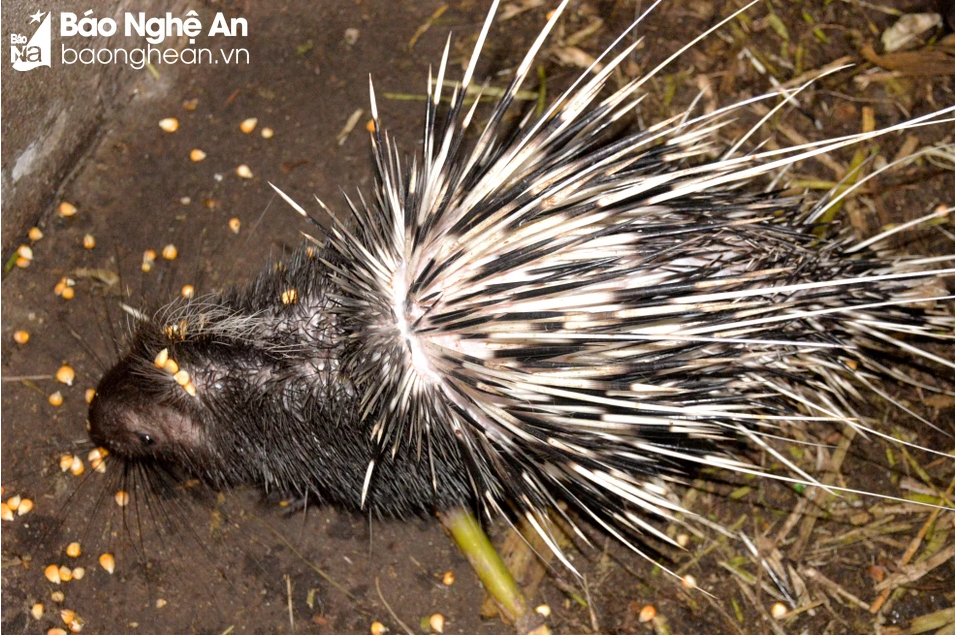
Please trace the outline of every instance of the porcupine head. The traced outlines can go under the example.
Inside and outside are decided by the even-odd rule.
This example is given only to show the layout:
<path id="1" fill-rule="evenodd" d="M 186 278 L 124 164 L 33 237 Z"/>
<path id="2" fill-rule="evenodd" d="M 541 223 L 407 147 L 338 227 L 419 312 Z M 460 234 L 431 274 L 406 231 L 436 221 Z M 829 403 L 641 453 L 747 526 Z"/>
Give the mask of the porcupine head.
<path id="1" fill-rule="evenodd" d="M 90 407 L 90 435 L 94 443 L 127 464 L 179 478 L 198 478 L 214 488 L 253 484 L 286 497 L 316 496 L 318 500 L 356 510 L 366 505 L 373 513 L 387 515 L 432 514 L 436 507 L 459 504 L 469 498 L 463 472 L 453 461 L 437 464 L 442 488 L 436 489 L 430 469 L 423 471 L 415 454 L 401 454 L 384 459 L 381 476 L 362 503 L 363 479 L 375 446 L 362 426 L 357 389 L 341 374 L 334 322 L 328 312 L 328 278 L 313 246 L 296 251 L 287 261 L 269 266 L 247 286 L 202 298 L 175 302 L 139 323 L 130 340 L 129 351 L 100 381 Z"/>

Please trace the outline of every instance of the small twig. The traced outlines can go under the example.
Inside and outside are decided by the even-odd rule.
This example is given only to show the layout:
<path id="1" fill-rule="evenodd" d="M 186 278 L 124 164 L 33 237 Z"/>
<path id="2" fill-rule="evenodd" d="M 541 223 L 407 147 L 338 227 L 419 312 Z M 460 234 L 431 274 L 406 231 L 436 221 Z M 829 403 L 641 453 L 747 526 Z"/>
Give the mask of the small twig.
<path id="1" fill-rule="evenodd" d="M 293 611 L 292 590 L 291 578 L 288 574 L 284 574 L 284 578 L 286 582 L 287 586 L 287 598 L 289 617 L 291 632 L 295 632 L 295 627 Z"/>
<path id="2" fill-rule="evenodd" d="M 811 79 L 821 77 L 827 75 L 832 71 L 841 67 L 854 64 L 854 56 L 843 56 L 819 68 L 807 71 L 785 82 L 781 83 L 780 88 L 785 89 L 799 86 Z"/>
<path id="3" fill-rule="evenodd" d="M 907 450 L 903 447 L 902 452 L 909 465 L 916 473 L 926 486 L 934 490 L 935 494 L 939 497 L 943 504 L 951 508 L 954 506 L 954 499 L 947 495 L 954 490 L 954 481 L 951 481 L 946 490 L 939 490 L 934 483 L 932 479 L 925 470 Z"/>
<path id="4" fill-rule="evenodd" d="M 355 110 L 349 117 L 346 123 L 336 137 L 337 144 L 342 147 L 346 140 L 359 121 L 364 112 L 364 110 L 360 108 Z"/>
<path id="5" fill-rule="evenodd" d="M 950 635 L 953 630 L 954 620 L 954 608 L 950 607 L 929 613 L 911 620 L 909 627 L 908 632 L 914 635 L 926 633 L 939 628 L 937 635 Z"/>
<path id="6" fill-rule="evenodd" d="M 845 175 L 847 171 L 846 167 L 827 153 L 819 153 L 814 159 L 830 168 L 839 178 Z M 783 124 L 778 124 L 776 128 L 783 136 L 796 145 L 808 144 L 809 140 L 793 128 Z"/>
<path id="7" fill-rule="evenodd" d="M 829 550 L 835 547 L 840 547 L 896 533 L 909 531 L 913 525 L 909 523 L 894 523 L 895 516 L 886 516 L 861 527 L 855 527 L 844 533 L 821 539 L 817 544 L 815 552 L 822 549 Z"/>
<path id="8" fill-rule="evenodd" d="M 422 24 L 418 27 L 410 40 L 408 44 L 408 50 L 411 51 L 420 37 L 439 19 L 448 8 L 448 4 L 443 4 Z"/>
<path id="9" fill-rule="evenodd" d="M 812 601 L 809 603 L 795 608 L 785 614 L 780 620 L 786 620 L 799 615 L 817 607 L 823 605 L 823 601 Z"/>
<path id="10" fill-rule="evenodd" d="M 812 580 L 817 582 L 833 593 L 861 608 L 866 610 L 870 610 L 870 605 L 857 597 L 835 582 L 827 578 L 813 567 L 809 567 L 804 570 L 803 574 Z"/>
<path id="11" fill-rule="evenodd" d="M 943 510 L 937 508 L 930 515 L 915 537 L 911 540 L 910 544 L 899 563 L 900 568 L 905 567 L 916 553 L 926 535 L 936 521 Z M 870 605 L 869 610 L 874 614 L 880 611 L 898 584 L 902 584 L 891 578 L 887 584 L 879 583 L 876 588 L 883 590 L 874 602 Z"/>
<path id="12" fill-rule="evenodd" d="M 292 543 L 291 543 L 277 530 L 270 525 L 263 519 L 258 520 L 267 527 L 274 534 L 306 565 L 330 584 L 350 599 L 355 600 L 355 596 L 348 591 L 345 587 L 340 584 L 324 571 L 305 558 Z"/>
<path id="13" fill-rule="evenodd" d="M 769 614 L 762 606 L 759 599 L 751 587 L 738 578 L 735 581 L 741 594 L 750 602 L 754 610 L 772 630 L 776 635 L 783 635 L 786 633 L 780 626 Z"/>
<path id="14" fill-rule="evenodd" d="M 594 633 L 598 635 L 602 633 L 594 608 L 593 601 L 591 597 L 590 590 L 586 576 L 582 576 L 582 578 L 585 596 L 587 601 L 591 624 Z"/>
<path id="15" fill-rule="evenodd" d="M 722 604 L 717 604 L 721 601 L 707 595 L 704 600 L 712 609 L 716 611 L 721 618 L 727 623 L 734 633 L 741 635 L 743 635 L 747 633 L 736 620 L 733 616 L 724 609 Z"/>
<path id="16" fill-rule="evenodd" d="M 414 635 L 414 633 L 395 613 L 385 598 L 381 590 L 378 576 L 376 576 L 375 581 L 377 592 L 381 601 L 392 618 L 408 635 Z"/>
<path id="17" fill-rule="evenodd" d="M 815 506 L 817 511 L 805 516 L 801 522 L 798 537 L 788 553 L 792 559 L 797 560 L 802 556 L 817 521 L 820 516 L 819 512 L 823 512 L 828 493 L 825 489 L 811 487 L 812 494 L 808 494 L 808 498 Z M 853 426 L 848 424 L 843 429 L 843 437 L 831 457 L 828 468 L 821 482 L 824 486 L 832 484 L 839 474 L 840 469 L 852 442 L 856 435 L 857 431 Z"/>
<path id="18" fill-rule="evenodd" d="M 909 569 L 904 569 L 899 573 L 876 585 L 876 589 L 890 589 L 901 586 L 907 583 L 913 582 L 921 578 L 931 571 L 943 564 L 951 561 L 956 555 L 956 549 L 951 545 L 942 549 L 927 559 L 923 561 L 909 565 Z"/>

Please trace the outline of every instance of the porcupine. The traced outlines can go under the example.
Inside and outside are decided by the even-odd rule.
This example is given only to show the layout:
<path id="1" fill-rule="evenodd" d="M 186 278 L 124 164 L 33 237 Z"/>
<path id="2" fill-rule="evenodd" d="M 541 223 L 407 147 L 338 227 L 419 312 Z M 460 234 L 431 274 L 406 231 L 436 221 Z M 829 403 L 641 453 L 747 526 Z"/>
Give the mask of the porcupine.
<path id="1" fill-rule="evenodd" d="M 374 138 L 380 183 L 373 203 L 350 205 L 356 223 L 335 223 L 327 245 L 314 245 L 291 259 L 283 272 L 267 271 L 247 288 L 173 307 L 141 327 L 128 357 L 104 378 L 90 412 L 94 441 L 132 463 L 175 463 L 217 485 L 252 483 L 386 514 L 424 512 L 465 502 L 495 510 L 514 509 L 538 523 L 558 500 L 567 502 L 628 543 L 636 531 L 656 534 L 638 508 L 666 518 L 675 515 L 660 480 L 678 480 L 695 463 L 751 470 L 733 456 L 739 438 L 770 451 L 763 438 L 767 425 L 796 418 L 840 420 L 856 416 L 846 383 L 872 387 L 875 374 L 901 376 L 878 360 L 885 348 L 910 348 L 884 332 L 893 328 L 926 340 L 951 324 L 929 282 L 952 271 L 885 255 L 843 236 L 821 240 L 809 232 L 826 205 L 811 207 L 736 187 L 787 162 L 850 143 L 846 140 L 784 152 L 707 162 L 709 136 L 725 113 L 689 117 L 613 139 L 601 133 L 630 106 L 641 79 L 593 106 L 614 62 L 590 79 L 586 75 L 541 118 L 500 139 L 497 128 L 530 66 L 526 62 L 475 145 L 466 146 L 461 119 L 465 89 L 457 90 L 443 131 L 437 106 L 446 62 L 443 58 L 426 116 L 425 159 L 405 174 L 377 122 Z M 191 376 L 180 385 L 153 363 L 163 353 Z M 474 60 L 465 73 L 465 87 L 474 73 Z"/>

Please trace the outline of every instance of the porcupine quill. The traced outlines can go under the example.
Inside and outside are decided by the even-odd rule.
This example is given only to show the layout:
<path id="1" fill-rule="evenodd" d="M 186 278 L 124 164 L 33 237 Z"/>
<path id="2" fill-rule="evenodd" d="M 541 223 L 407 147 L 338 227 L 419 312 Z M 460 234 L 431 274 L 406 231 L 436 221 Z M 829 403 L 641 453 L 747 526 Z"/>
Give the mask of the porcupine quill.
<path id="1" fill-rule="evenodd" d="M 705 516 L 679 507 L 672 490 L 697 466 L 768 475 L 740 456 L 740 442 L 761 450 L 789 470 L 781 479 L 820 485 L 771 446 L 791 422 L 841 422 L 878 436 L 856 409 L 864 390 L 913 415 L 881 385 L 887 380 L 952 393 L 909 376 L 898 359 L 933 368 L 954 366 L 923 344 L 951 338 L 953 316 L 946 308 L 952 257 L 905 257 L 882 248 L 895 229 L 861 242 L 821 226 L 821 216 L 850 191 L 810 203 L 750 189 L 749 182 L 799 161 L 892 132 L 952 120 L 953 107 L 886 129 L 782 149 L 738 153 L 755 129 L 715 161 L 713 137 L 738 109 L 767 95 L 701 115 L 692 111 L 653 126 L 617 134 L 614 126 L 639 103 L 643 85 L 675 57 L 724 24 L 724 20 L 653 70 L 607 95 L 603 90 L 612 73 L 638 46 L 618 41 L 539 117 L 504 126 L 516 94 L 567 2 L 555 10 L 474 142 L 468 137 L 479 100 L 466 109 L 465 98 L 498 4 L 493 4 L 461 82 L 454 87 L 447 113 L 439 112 L 450 47 L 429 83 L 423 155 L 404 167 L 382 127 L 371 92 L 377 184 L 371 200 L 348 201 L 349 220 L 335 216 L 326 240 L 314 240 L 278 270 L 268 269 L 247 287 L 171 306 L 138 327 L 128 355 L 101 380 L 90 413 L 92 440 L 129 465 L 171 467 L 218 487 L 251 484 L 385 516 L 467 507 L 524 518 L 549 541 L 545 520 L 555 514 L 577 529 L 561 502 L 637 552 L 642 534 L 669 542 L 658 521 L 708 523 Z M 952 214 L 952 207 L 912 223 Z"/>

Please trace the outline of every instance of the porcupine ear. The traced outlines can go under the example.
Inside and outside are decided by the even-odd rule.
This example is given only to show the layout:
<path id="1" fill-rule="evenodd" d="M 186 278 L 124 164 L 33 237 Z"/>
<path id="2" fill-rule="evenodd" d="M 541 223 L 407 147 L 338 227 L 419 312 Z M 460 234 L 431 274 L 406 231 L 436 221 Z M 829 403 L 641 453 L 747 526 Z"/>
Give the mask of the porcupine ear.
<path id="1" fill-rule="evenodd" d="M 626 545 L 637 532 L 671 541 L 643 517 L 648 513 L 666 519 L 691 515 L 674 502 L 664 480 L 680 481 L 688 464 L 761 474 L 760 469 L 720 452 L 718 444 L 742 438 L 782 462 L 801 482 L 817 483 L 769 446 L 760 431 L 769 423 L 802 420 L 856 423 L 856 415 L 839 389 L 870 382 L 838 357 L 850 350 L 850 333 L 828 334 L 807 305 L 777 306 L 774 296 L 823 289 L 838 306 L 823 313 L 844 314 L 843 299 L 863 305 L 869 292 L 854 299 L 852 285 L 887 286 L 881 305 L 911 303 L 894 297 L 911 280 L 949 274 L 950 270 L 926 270 L 925 263 L 874 270 L 820 263 L 820 283 L 788 283 L 792 272 L 775 261 L 774 254 L 808 249 L 775 224 L 781 201 L 730 192 L 735 186 L 799 161 L 902 128 L 943 120 L 952 108 L 882 131 L 740 156 L 734 154 L 756 127 L 720 160 L 707 162 L 712 136 L 740 104 L 700 116 L 690 113 L 617 138 L 603 134 L 638 102 L 641 85 L 680 54 L 736 16 L 731 15 L 646 74 L 601 100 L 599 95 L 614 69 L 638 46 L 635 42 L 612 55 L 624 34 L 537 121 L 526 118 L 504 136 L 501 122 L 566 2 L 554 11 L 472 146 L 465 139 L 479 100 L 465 112 L 465 97 L 496 10 L 491 8 L 461 83 L 456 85 L 443 121 L 439 112 L 449 46 L 428 89 L 423 157 L 405 174 L 396 150 L 381 127 L 374 91 L 370 91 L 377 184 L 373 202 L 347 200 L 353 221 L 333 221 L 327 265 L 339 292 L 333 312 L 344 335 L 344 370 L 366 392 L 362 406 L 381 454 L 421 453 L 431 462 L 433 437 L 457 440 L 477 494 L 491 511 L 516 507 L 547 540 L 542 522 L 561 500 L 573 504 Z M 787 378 L 813 374 L 821 367 L 828 383 L 815 401 L 795 392 Z M 798 225 L 807 217 L 793 200 L 783 210 L 787 223 Z M 805 333 L 757 327 L 783 321 L 808 323 Z M 769 255 L 755 267 L 752 240 L 760 238 Z M 804 349 L 814 354 L 780 362 L 778 353 Z M 933 337 L 932 327 L 904 327 L 919 337 Z M 378 460 L 371 458 L 365 480 L 367 494 Z M 749 407 L 773 403 L 767 414 L 751 413 Z M 793 413 L 798 405 L 814 416 Z M 892 344 L 884 330 L 877 338 Z"/>

